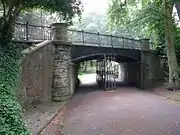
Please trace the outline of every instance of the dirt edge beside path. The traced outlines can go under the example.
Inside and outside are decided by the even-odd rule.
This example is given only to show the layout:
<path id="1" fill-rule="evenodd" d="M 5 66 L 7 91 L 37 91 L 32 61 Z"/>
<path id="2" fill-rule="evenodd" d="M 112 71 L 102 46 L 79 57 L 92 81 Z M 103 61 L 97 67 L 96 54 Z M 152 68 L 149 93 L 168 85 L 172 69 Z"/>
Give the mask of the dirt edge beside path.
<path id="1" fill-rule="evenodd" d="M 50 125 L 54 126 L 52 125 L 58 122 L 56 121 L 60 122 L 61 118 L 62 118 L 64 109 L 65 109 L 66 103 L 62 102 L 51 102 L 47 103 L 42 103 L 38 105 L 32 106 L 27 107 L 24 113 L 24 119 L 26 124 L 28 128 L 32 134 L 33 135 L 46 135 L 46 128 Z M 57 128 L 60 128 L 60 124 L 59 122 L 59 127 Z M 49 134 L 51 135 L 55 135 L 55 134 Z M 56 135 L 59 135 L 57 133 Z M 53 120 L 53 124 L 52 122 Z M 53 130 L 52 132 L 54 132 Z M 48 133 L 47 135 L 49 135 Z M 57 122 L 54 122 L 55 121 Z"/>

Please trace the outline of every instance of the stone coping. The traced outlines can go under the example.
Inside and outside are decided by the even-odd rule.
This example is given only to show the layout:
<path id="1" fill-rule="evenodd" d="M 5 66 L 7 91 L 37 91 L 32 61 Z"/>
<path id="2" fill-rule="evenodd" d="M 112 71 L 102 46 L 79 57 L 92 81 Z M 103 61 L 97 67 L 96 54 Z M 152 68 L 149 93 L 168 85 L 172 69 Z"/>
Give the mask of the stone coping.
<path id="1" fill-rule="evenodd" d="M 55 44 L 70 45 L 73 45 L 73 43 L 69 41 L 59 40 L 53 40 L 52 43 Z"/>
<path id="2" fill-rule="evenodd" d="M 43 47 L 53 42 L 51 40 L 47 40 L 43 42 L 32 46 L 22 51 L 22 54 L 25 55 L 32 54 L 30 53 L 34 52 L 42 47 Z"/>
<path id="3" fill-rule="evenodd" d="M 41 48 L 42 47 L 43 47 L 51 43 L 54 44 L 60 44 L 69 45 L 73 45 L 71 44 L 73 43 L 64 41 L 58 40 L 48 40 L 44 41 L 40 43 L 34 45 L 22 51 L 23 56 L 24 55 L 27 55 Z"/>

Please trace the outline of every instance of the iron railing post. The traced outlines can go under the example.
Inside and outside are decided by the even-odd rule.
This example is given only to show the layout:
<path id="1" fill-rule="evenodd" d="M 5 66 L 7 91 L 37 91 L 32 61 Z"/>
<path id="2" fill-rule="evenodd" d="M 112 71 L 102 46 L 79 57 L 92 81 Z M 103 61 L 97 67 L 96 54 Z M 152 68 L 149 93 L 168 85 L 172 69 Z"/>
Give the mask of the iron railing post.
<path id="1" fill-rule="evenodd" d="M 28 24 L 29 26 L 28 22 L 26 22 L 25 27 L 25 36 L 26 38 L 24 39 L 29 40 L 28 35 L 29 37 L 29 33 Z"/>
<path id="2" fill-rule="evenodd" d="M 52 40 L 52 27 L 49 27 L 50 31 L 49 32 L 49 40 Z"/>
<path id="3" fill-rule="evenodd" d="M 97 40 L 99 47 L 100 45 L 100 36 L 99 38 L 100 35 L 98 31 L 97 36 Z"/>
<path id="4" fill-rule="evenodd" d="M 111 45 L 113 48 L 113 38 L 112 40 L 113 37 L 111 33 Z"/>
<path id="5" fill-rule="evenodd" d="M 80 31 L 82 32 L 82 36 L 83 44 L 85 43 L 84 34 L 84 30 Z"/>

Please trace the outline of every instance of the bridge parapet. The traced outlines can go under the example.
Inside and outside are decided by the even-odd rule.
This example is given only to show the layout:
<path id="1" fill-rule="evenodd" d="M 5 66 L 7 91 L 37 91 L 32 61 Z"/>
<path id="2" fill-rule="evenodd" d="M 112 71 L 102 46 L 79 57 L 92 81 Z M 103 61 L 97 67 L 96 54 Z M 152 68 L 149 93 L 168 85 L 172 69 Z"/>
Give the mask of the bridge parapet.
<path id="1" fill-rule="evenodd" d="M 146 51 L 150 50 L 150 48 L 149 39 L 141 39 L 141 50 Z"/>
<path id="2" fill-rule="evenodd" d="M 143 50 L 148 48 L 147 41 L 149 42 L 147 39 L 143 40 L 136 39 L 130 38 L 122 37 L 111 35 L 109 35 L 98 33 L 87 32 L 83 30 L 76 30 L 68 29 L 68 25 L 63 23 L 55 23 L 50 26 L 41 26 L 29 25 L 28 23 L 24 24 L 17 23 L 16 26 L 14 38 L 16 40 L 42 40 L 40 41 L 48 40 L 59 40 L 68 42 L 72 42 L 73 45 L 91 46 L 102 47 L 119 48 L 132 49 Z M 146 44 L 147 45 L 142 45 L 142 44 Z"/>
<path id="3" fill-rule="evenodd" d="M 52 40 L 58 40 L 67 41 L 68 39 L 68 25 L 65 23 L 55 23 L 51 25 L 52 36 Z"/>
<path id="4" fill-rule="evenodd" d="M 67 29 L 67 25 L 60 23 L 56 23 L 53 28 L 53 31 L 55 36 L 53 36 L 53 39 L 57 40 L 61 40 L 71 42 L 76 45 L 76 44 L 81 45 L 95 46 L 104 47 L 119 48 L 136 49 L 141 50 L 141 40 L 134 39 L 132 38 L 118 37 L 118 36 L 102 34 L 98 32 L 99 33 L 86 32 L 83 30 L 80 31 L 78 30 Z"/>

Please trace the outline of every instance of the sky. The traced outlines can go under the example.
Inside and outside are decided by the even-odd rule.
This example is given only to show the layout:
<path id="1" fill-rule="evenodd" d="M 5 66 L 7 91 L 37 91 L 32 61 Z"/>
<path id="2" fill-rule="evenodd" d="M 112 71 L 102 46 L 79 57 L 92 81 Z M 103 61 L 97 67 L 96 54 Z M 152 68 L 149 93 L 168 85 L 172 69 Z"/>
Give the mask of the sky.
<path id="1" fill-rule="evenodd" d="M 92 13 L 105 14 L 107 10 L 108 6 L 108 4 L 109 0 L 82 0 L 82 1 L 84 8 L 83 16 L 87 14 Z"/>
<path id="2" fill-rule="evenodd" d="M 82 0 L 82 3 L 84 7 L 83 9 L 84 9 L 83 13 L 82 14 L 82 19 L 83 17 L 83 16 L 87 16 L 89 14 L 98 14 L 105 15 L 107 11 L 109 3 L 112 1 L 110 0 Z M 174 13 L 176 13 L 176 9 L 174 7 Z M 176 16 L 175 18 L 178 20 L 179 19 L 177 15 Z"/>

